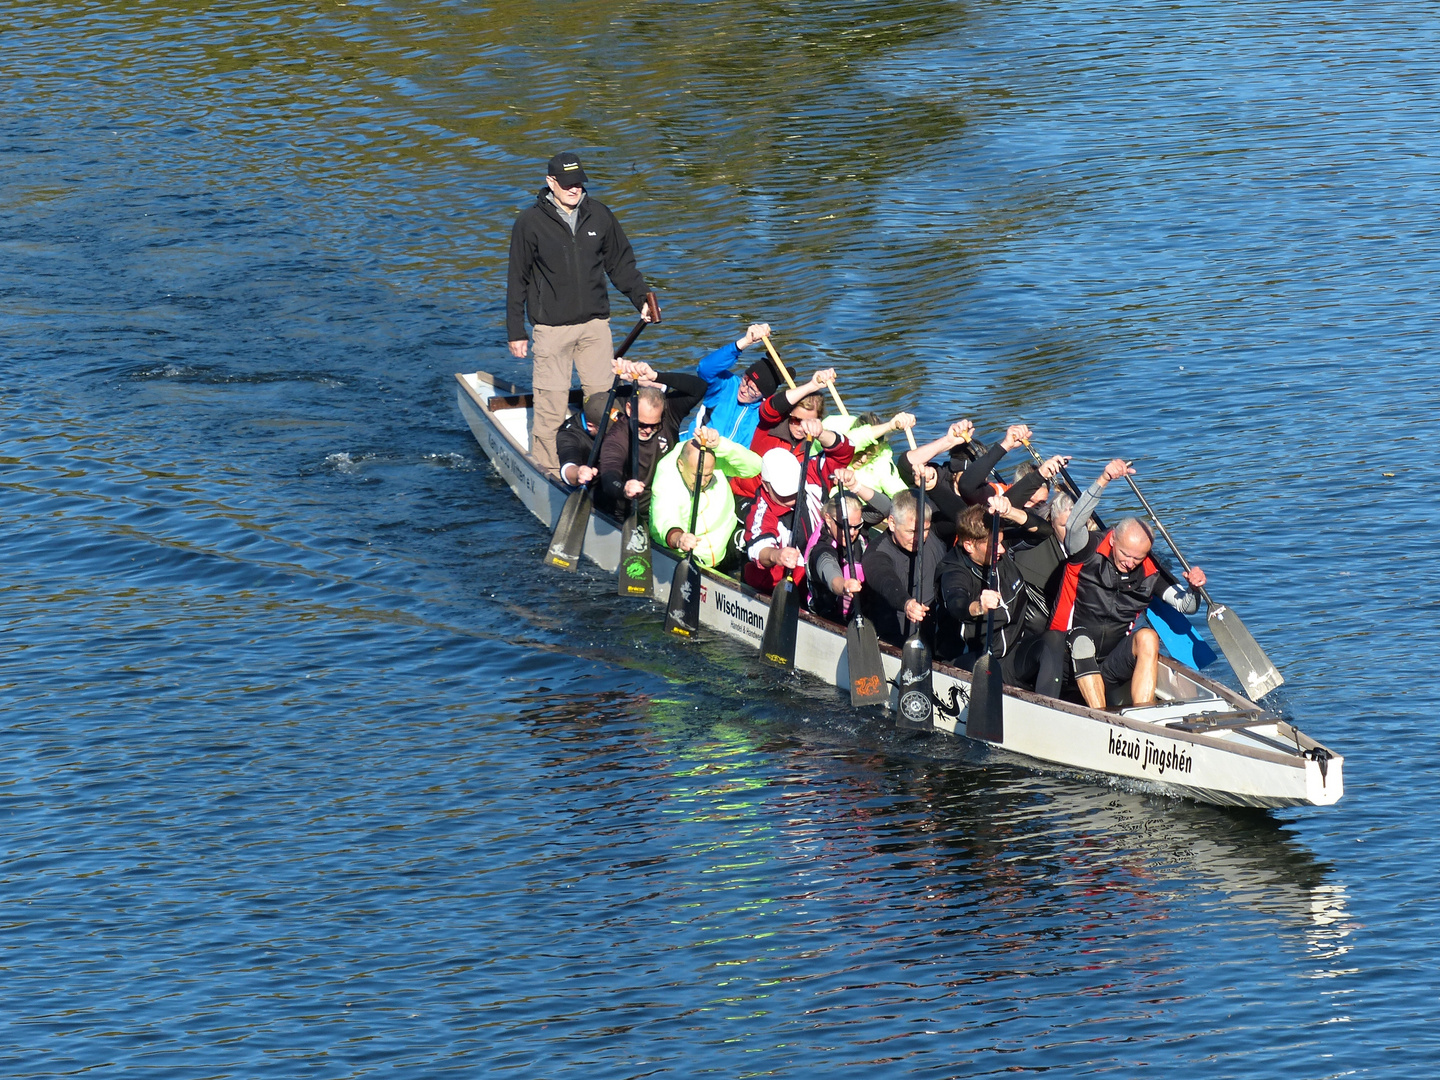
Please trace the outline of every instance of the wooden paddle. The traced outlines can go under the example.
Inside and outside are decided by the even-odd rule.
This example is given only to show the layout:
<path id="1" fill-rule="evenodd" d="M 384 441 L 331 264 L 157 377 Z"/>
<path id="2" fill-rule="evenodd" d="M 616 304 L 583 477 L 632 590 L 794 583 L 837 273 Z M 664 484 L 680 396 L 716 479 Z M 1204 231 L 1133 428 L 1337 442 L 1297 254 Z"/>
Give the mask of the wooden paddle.
<path id="1" fill-rule="evenodd" d="M 790 389 L 795 389 L 796 385 L 775 349 L 768 336 L 764 336 L 761 340 L 765 346 L 770 357 Z"/>
<path id="2" fill-rule="evenodd" d="M 803 559 L 792 572 L 783 574 L 781 582 L 774 588 L 762 638 L 761 653 L 765 660 L 779 667 L 790 669 L 794 667 L 800 606 L 799 581 L 804 571 Z M 807 488 L 811 443 L 808 437 L 805 442 L 792 536 L 793 545 L 804 552 L 804 539 L 808 536 L 808 497 Z"/>
<path id="3" fill-rule="evenodd" d="M 901 651 L 901 668 L 898 681 L 899 703 L 896 724 L 897 730 L 928 731 L 933 729 L 933 705 L 931 656 L 921 634 L 922 623 L 913 623 Z M 911 560 L 911 597 L 918 603 L 922 602 L 924 571 L 924 514 L 926 506 L 924 464 L 914 469 L 916 508 L 914 535 L 915 550 Z M 905 431 L 912 451 L 917 448 L 912 428 Z"/>
<path id="4" fill-rule="evenodd" d="M 1214 602 L 1204 587 L 1196 587 L 1207 606 L 1207 625 L 1251 700 L 1258 702 L 1264 695 L 1283 684 L 1283 678 L 1233 610 Z M 1126 480 L 1186 571 L 1190 571 L 1190 566 L 1132 478 L 1127 475 Z"/>
<path id="5" fill-rule="evenodd" d="M 699 629 L 699 616 L 701 573 L 692 549 L 677 565 L 672 578 L 664 627 L 666 632 L 688 637 L 693 636 Z M 694 536 L 697 525 L 707 450 L 700 445 L 696 467 L 689 533 Z"/>
<path id="6" fill-rule="evenodd" d="M 581 485 L 569 494 L 556 525 L 543 564 L 565 570 L 574 570 L 578 566 L 592 508 L 593 499 L 589 485 Z M 611 409 L 621 381 L 618 377 L 611 387 L 587 463 L 589 468 L 595 468 L 608 424 Z M 642 317 L 634 326 L 614 354 L 615 359 L 621 359 L 648 323 Z M 652 291 L 647 301 L 652 309 L 652 321 L 659 322 L 659 306 Z"/>
<path id="7" fill-rule="evenodd" d="M 850 614 L 846 634 L 846 651 L 852 707 L 883 705 L 888 702 L 889 693 L 877 637 L 873 624 L 863 616 L 860 597 L 850 596 Z M 837 498 L 837 523 L 842 529 L 842 553 L 849 567 L 849 575 L 853 580 L 857 575 L 853 536 L 848 524 L 848 498 L 859 500 L 858 496 L 842 488 Z"/>
<path id="8" fill-rule="evenodd" d="M 994 608 L 987 610 L 985 648 L 972 669 L 970 696 L 967 715 L 966 734 L 968 738 L 993 742 L 1004 742 L 1003 711 L 1003 681 L 999 663 L 992 655 Z M 990 559 L 986 587 L 992 590 L 998 589 L 998 555 L 1000 528 L 1000 514 L 992 514 Z"/>
<path id="9" fill-rule="evenodd" d="M 617 593 L 622 596 L 641 597 L 653 596 L 653 579 L 650 541 L 647 523 L 641 519 L 639 508 L 643 491 L 630 500 L 630 510 L 622 528 L 621 558 L 617 571 Z M 639 388 L 637 384 L 631 395 L 629 421 L 631 477 L 640 480 L 638 419 L 639 405 Z"/>

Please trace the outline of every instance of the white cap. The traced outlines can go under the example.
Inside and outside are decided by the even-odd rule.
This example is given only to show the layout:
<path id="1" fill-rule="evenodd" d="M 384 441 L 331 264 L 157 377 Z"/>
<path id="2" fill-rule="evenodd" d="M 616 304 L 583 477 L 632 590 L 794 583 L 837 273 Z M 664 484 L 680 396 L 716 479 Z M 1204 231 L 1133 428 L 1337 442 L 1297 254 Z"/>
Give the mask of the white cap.
<path id="1" fill-rule="evenodd" d="M 794 495 L 799 491 L 800 479 L 800 463 L 789 450 L 781 447 L 774 447 L 766 452 L 762 458 L 761 478 L 779 497 L 786 498 Z"/>

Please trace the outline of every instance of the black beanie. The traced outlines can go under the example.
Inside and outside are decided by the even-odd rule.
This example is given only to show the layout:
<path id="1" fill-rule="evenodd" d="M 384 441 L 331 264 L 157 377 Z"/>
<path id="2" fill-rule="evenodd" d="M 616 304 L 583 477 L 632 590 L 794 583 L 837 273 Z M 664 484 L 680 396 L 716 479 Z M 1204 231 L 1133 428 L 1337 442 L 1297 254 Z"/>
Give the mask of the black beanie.
<path id="1" fill-rule="evenodd" d="M 753 377 L 763 397 L 769 398 L 776 390 L 778 386 L 778 380 L 768 358 L 763 357 L 758 360 L 746 371 L 746 375 Z"/>

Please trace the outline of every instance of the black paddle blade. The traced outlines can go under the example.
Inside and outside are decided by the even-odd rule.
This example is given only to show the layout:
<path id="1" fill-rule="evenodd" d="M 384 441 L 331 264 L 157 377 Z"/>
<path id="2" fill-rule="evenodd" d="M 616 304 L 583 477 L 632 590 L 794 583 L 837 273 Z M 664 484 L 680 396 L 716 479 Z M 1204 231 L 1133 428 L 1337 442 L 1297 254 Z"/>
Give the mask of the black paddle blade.
<path id="1" fill-rule="evenodd" d="M 699 630 L 699 620 L 701 573 L 697 563 L 687 558 L 678 563 L 672 579 L 664 627 L 666 632 L 687 637 L 693 636 Z"/>
<path id="2" fill-rule="evenodd" d="M 553 534 L 551 543 L 544 560 L 544 565 L 572 571 L 578 567 L 592 507 L 592 499 L 588 488 L 579 488 L 569 494 L 565 503 Z"/>
<path id="3" fill-rule="evenodd" d="M 787 576 L 774 590 L 762 638 L 761 654 L 766 661 L 782 668 L 793 669 L 798 629 L 799 603 L 793 581 Z"/>
<path id="4" fill-rule="evenodd" d="M 899 708 L 896 718 L 896 729 L 911 731 L 930 731 L 933 727 L 932 671 L 929 649 L 918 635 L 913 635 L 904 642 L 901 654 L 901 668 L 898 681 L 899 695 Z"/>
<path id="5" fill-rule="evenodd" d="M 851 705 L 855 708 L 888 704 L 889 690 L 885 679 L 882 659 L 874 629 L 869 621 L 857 616 L 850 621 L 846 635 L 847 662 L 849 671 Z"/>
<path id="6" fill-rule="evenodd" d="M 992 742 L 1003 742 L 1004 736 L 1003 711 L 1003 684 L 999 663 L 988 652 L 981 655 L 972 669 L 970 695 L 965 732 L 968 738 Z"/>
<path id="7" fill-rule="evenodd" d="M 625 521 L 622 533 L 621 557 L 617 573 L 617 590 L 619 595 L 635 597 L 653 596 L 653 577 L 649 534 L 644 524 L 639 521 L 637 512 L 632 511 Z"/>

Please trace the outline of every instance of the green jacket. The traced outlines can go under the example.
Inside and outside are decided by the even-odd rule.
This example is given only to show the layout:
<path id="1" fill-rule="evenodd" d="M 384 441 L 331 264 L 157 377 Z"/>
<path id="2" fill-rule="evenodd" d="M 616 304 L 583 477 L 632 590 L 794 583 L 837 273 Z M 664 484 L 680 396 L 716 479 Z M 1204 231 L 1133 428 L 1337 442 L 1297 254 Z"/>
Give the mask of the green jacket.
<path id="1" fill-rule="evenodd" d="M 758 476 L 761 468 L 761 457 L 750 450 L 722 437 L 714 451 L 715 465 L 710 485 L 701 492 L 698 517 L 695 532 L 699 540 L 694 552 L 696 563 L 711 568 L 723 560 L 737 525 L 734 497 L 728 479 Z M 654 541 L 664 546 L 669 531 L 673 528 L 690 531 L 693 494 L 685 484 L 679 469 L 680 456 L 687 443 L 682 443 L 657 463 L 653 480 L 650 507 L 650 531 Z"/>
<path id="2" fill-rule="evenodd" d="M 824 418 L 823 424 L 826 428 L 845 435 L 856 449 L 856 457 L 851 466 L 860 482 L 891 497 L 908 487 L 897 471 L 889 444 L 881 440 L 879 433 L 883 427 L 860 424 L 855 416 L 830 415 Z"/>

